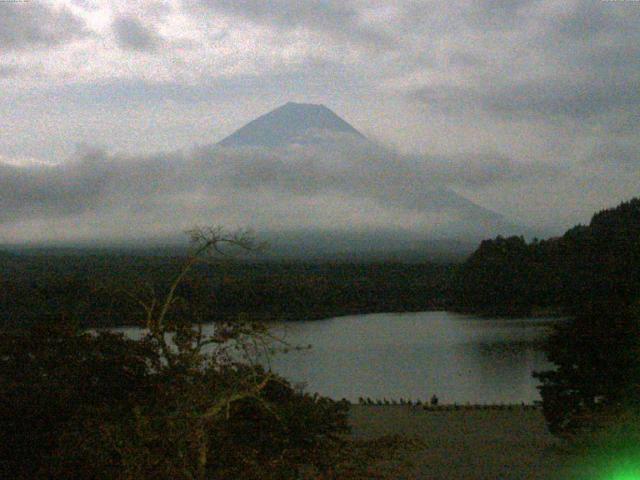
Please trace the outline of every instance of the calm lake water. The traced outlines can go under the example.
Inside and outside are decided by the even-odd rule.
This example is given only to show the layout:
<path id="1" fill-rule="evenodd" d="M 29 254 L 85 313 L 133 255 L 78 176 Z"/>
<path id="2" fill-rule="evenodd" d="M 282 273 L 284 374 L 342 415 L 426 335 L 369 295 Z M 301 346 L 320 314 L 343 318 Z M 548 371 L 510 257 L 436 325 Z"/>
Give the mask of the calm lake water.
<path id="1" fill-rule="evenodd" d="M 398 313 L 349 316 L 326 320 L 283 323 L 275 326 L 275 333 L 294 345 L 312 345 L 311 349 L 280 354 L 271 360 L 272 368 L 293 382 L 306 384 L 305 390 L 338 399 L 344 398 L 355 401 L 361 396 L 376 399 L 428 399 L 434 394 L 444 403 L 530 403 L 540 398 L 531 371 L 550 368 L 540 344 L 548 335 L 555 319 L 490 319 L 444 312 Z M 136 335 L 130 328 L 128 334 Z"/>
<path id="2" fill-rule="evenodd" d="M 435 393 L 443 403 L 507 403 L 532 402 L 540 398 L 531 371 L 550 368 L 539 343 L 549 335 L 553 319 L 489 319 L 444 312 L 401 313 L 377 314 L 343 317 L 322 321 L 290 323 L 278 326 L 278 330 L 293 344 L 312 345 L 311 350 L 291 352 L 273 359 L 273 368 L 294 382 L 306 382 L 307 390 L 338 399 L 345 398 L 354 401 L 361 397 L 397 399 L 427 399 Z"/>

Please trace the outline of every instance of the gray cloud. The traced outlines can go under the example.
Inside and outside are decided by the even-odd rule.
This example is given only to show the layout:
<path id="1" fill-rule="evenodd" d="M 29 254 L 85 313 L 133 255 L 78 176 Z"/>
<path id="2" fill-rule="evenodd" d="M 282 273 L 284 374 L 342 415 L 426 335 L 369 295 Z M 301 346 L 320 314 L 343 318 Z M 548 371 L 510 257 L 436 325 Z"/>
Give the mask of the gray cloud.
<path id="1" fill-rule="evenodd" d="M 439 85 L 432 83 L 416 90 L 408 96 L 413 99 L 422 99 L 428 107 L 449 114 L 483 112 L 513 119 L 524 118 L 529 115 L 546 116 L 563 116 L 575 119 L 584 119 L 613 111 L 637 109 L 640 102 L 640 53 L 637 48 L 640 38 L 640 10 L 630 3 L 614 2 L 574 2 L 561 9 L 553 2 L 485 0 L 460 11 L 468 24 L 483 31 L 498 30 L 492 36 L 480 34 L 477 48 L 472 45 L 457 45 L 450 57 L 454 66 L 460 65 L 455 59 L 463 59 L 461 66 L 467 68 L 465 75 L 452 75 L 452 80 Z M 466 30 L 462 24 L 453 24 L 453 32 L 463 36 Z"/>
<path id="2" fill-rule="evenodd" d="M 31 77 L 41 72 L 41 67 L 37 65 L 27 65 L 19 63 L 14 63 L 10 62 L 4 63 L 0 62 L 0 79 L 19 79 Z M 9 92 L 4 92 L 8 98 Z"/>
<path id="3" fill-rule="evenodd" d="M 12 65 L 0 64 L 0 79 L 5 78 L 13 77 L 14 76 L 20 72 L 20 68 L 14 65 Z"/>
<path id="4" fill-rule="evenodd" d="M 53 7 L 40 2 L 0 2 L 0 52 L 8 50 L 15 50 L 38 47 L 51 47 L 85 36 L 88 32 L 84 21 L 75 15 L 67 7 Z"/>
<path id="5" fill-rule="evenodd" d="M 592 41 L 596 40 L 597 35 L 601 33 L 615 31 L 624 28 L 625 21 L 614 8 L 609 8 L 601 2 L 577 2 L 571 11 L 552 20 L 551 28 L 558 33 L 565 36 L 582 41 Z"/>
<path id="6" fill-rule="evenodd" d="M 53 99 L 60 104 L 72 104 L 82 106 L 104 105 L 121 106 L 136 103 L 156 104 L 169 101 L 186 105 L 224 100 L 240 97 L 249 98 L 282 90 L 293 96 L 301 96 L 314 92 L 314 86 L 321 93 L 325 93 L 324 82 L 339 82 L 344 93 L 357 92 L 364 84 L 362 79 L 353 79 L 353 70 L 329 61 L 310 60 L 294 66 L 285 66 L 279 71 L 260 75 L 252 74 L 213 78 L 206 82 L 191 84 L 174 81 L 156 81 L 152 79 L 118 80 L 111 79 L 97 82 L 69 82 L 61 86 L 50 87 L 39 92 L 28 92 L 17 99 L 22 103 L 37 101 L 42 102 Z"/>
<path id="7" fill-rule="evenodd" d="M 640 104 L 640 10 L 634 2 L 490 0 L 460 2 L 239 0 L 192 0 L 114 4 L 105 0 L 59 0 L 71 4 L 68 9 L 39 2 L 0 5 L 0 76 L 7 87 L 0 99 L 0 117 L 5 118 L 5 135 L 0 138 L 0 156 L 20 158 L 65 159 L 77 141 L 100 142 L 109 152 L 126 151 L 130 156 L 95 153 L 47 171 L 2 166 L 0 199 L 5 218 L 42 219 L 49 215 L 67 220 L 130 209 L 161 222 L 168 205 L 181 205 L 181 219 L 193 212 L 211 214 L 216 207 L 253 220 L 250 206 L 273 219 L 303 219 L 303 206 L 328 204 L 327 215 L 340 216 L 339 201 L 348 212 L 360 209 L 371 218 L 428 218 L 421 205 L 447 205 L 449 199 L 438 186 L 451 186 L 479 203 L 519 217 L 568 226 L 587 219 L 592 212 L 638 192 L 628 172 L 636 172 L 637 114 Z M 323 152 L 204 152 L 144 156 L 141 152 L 171 151 L 217 140 L 260 114 L 288 100 L 329 104 L 367 133 L 397 144 L 403 152 L 427 152 L 421 156 L 384 155 L 379 152 L 336 154 L 334 165 Z M 54 51 L 40 57 L 38 48 L 66 43 L 87 34 L 85 22 L 72 14 L 79 9 L 105 37 L 77 43 L 73 58 Z M 159 42 L 190 44 L 188 50 L 158 48 Z M 155 51 L 142 62 L 134 55 L 140 51 Z M 125 214 L 113 213 L 113 227 Z M 301 210 L 285 203 L 294 197 Z"/>
<path id="8" fill-rule="evenodd" d="M 527 21 L 527 8 L 533 4 L 533 0 L 482 0 L 475 3 L 465 11 L 465 16 L 467 23 L 476 28 L 484 30 L 505 30 L 520 27 Z"/>
<path id="9" fill-rule="evenodd" d="M 640 173 L 640 145 L 637 145 L 637 139 L 635 143 L 618 141 L 616 142 L 605 142 L 595 147 L 592 153 L 587 160 L 588 164 L 605 165 L 610 164 Z"/>
<path id="10" fill-rule="evenodd" d="M 412 97 L 423 101 L 427 107 L 450 113 L 463 113 L 470 110 L 482 110 L 503 115 L 536 115 L 549 116 L 558 115 L 581 119 L 609 112 L 616 109 L 627 109 L 640 107 L 640 78 L 603 79 L 580 80 L 575 78 L 573 81 L 551 78 L 544 81 L 532 81 L 500 86 L 486 86 L 482 89 L 475 87 L 460 87 L 444 85 L 437 87 L 424 87 L 412 93 Z"/>
<path id="11" fill-rule="evenodd" d="M 357 42 L 373 48 L 385 48 L 396 44 L 395 40 L 384 32 L 363 21 L 360 17 L 360 9 L 350 0 L 308 0 L 304 2 L 300 2 L 293 0 L 274 0 L 267 2 L 260 0 L 193 0 L 188 2 L 191 7 L 204 8 L 216 12 L 241 18 L 259 24 L 264 24 L 283 29 L 296 29 L 301 28 L 316 32 L 326 33 L 344 40 Z"/>
<path id="12" fill-rule="evenodd" d="M 332 149 L 311 146 L 268 150 L 204 147 L 186 154 L 174 153 L 141 157 L 114 156 L 99 150 L 86 150 L 72 162 L 55 166 L 18 167 L 0 164 L 0 227 L 6 230 L 26 222 L 49 222 L 53 225 L 74 220 L 79 226 L 88 218 L 99 224 L 108 220 L 121 232 L 126 224 L 131 236 L 150 235 L 158 230 L 144 231 L 144 222 L 137 226 L 133 218 L 156 219 L 166 228 L 173 226 L 178 232 L 183 223 L 196 224 L 217 216 L 219 221 L 286 229 L 319 229 L 335 226 L 357 230 L 369 227 L 411 230 L 415 232 L 436 231 L 453 235 L 483 231 L 504 221 L 501 217 L 472 203 L 442 186 L 441 180 L 466 167 L 445 167 L 429 159 L 401 156 L 386 149 L 359 143 L 352 143 Z M 482 183 L 504 181 L 504 175 L 494 174 L 490 180 L 485 173 Z"/>
<path id="13" fill-rule="evenodd" d="M 144 25 L 139 19 L 128 16 L 121 16 L 113 20 L 112 27 L 117 43 L 121 48 L 126 50 L 143 51 L 151 52 L 156 50 L 162 42 L 160 36 L 152 27 Z"/>
<path id="14" fill-rule="evenodd" d="M 495 188 L 505 184 L 522 184 L 533 181 L 558 179 L 558 177 L 565 174 L 565 167 L 561 165 L 544 162 L 527 162 L 517 161 L 501 153 L 487 154 L 479 153 L 472 155 L 461 155 L 450 158 L 434 158 L 430 160 L 430 166 L 432 171 L 431 178 L 446 185 L 467 187 L 472 189 Z"/>

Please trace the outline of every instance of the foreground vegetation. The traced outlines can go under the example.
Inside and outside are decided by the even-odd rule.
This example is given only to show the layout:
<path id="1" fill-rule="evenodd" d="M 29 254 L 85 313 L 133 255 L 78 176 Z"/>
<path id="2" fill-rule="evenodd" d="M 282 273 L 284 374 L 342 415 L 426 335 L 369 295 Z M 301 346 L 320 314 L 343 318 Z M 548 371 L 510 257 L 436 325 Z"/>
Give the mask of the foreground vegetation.
<path id="1" fill-rule="evenodd" d="M 161 296 L 129 288 L 127 293 L 138 302 L 147 334 L 138 341 L 110 332 L 89 333 L 67 319 L 44 320 L 26 328 L 0 330 L 0 477 L 22 479 L 49 478 L 134 479 L 293 479 L 376 478 L 375 462 L 410 443 L 394 437 L 359 442 L 348 439 L 347 404 L 294 390 L 287 381 L 257 364 L 256 356 L 273 347 L 273 340 L 260 322 L 220 321 L 212 336 L 204 336 L 196 323 L 199 309 L 178 296 L 179 286 L 204 253 L 226 244 L 250 250 L 254 245 L 246 236 L 229 236 L 219 229 L 193 232 L 196 250 Z"/>

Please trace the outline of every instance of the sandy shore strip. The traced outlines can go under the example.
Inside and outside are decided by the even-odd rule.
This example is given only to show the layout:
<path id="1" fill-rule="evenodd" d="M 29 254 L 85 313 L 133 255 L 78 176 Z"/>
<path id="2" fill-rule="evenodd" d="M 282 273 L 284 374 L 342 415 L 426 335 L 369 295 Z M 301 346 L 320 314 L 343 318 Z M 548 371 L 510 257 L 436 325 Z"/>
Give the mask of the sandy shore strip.
<path id="1" fill-rule="evenodd" d="M 387 434 L 401 434 L 422 439 L 425 447 L 404 456 L 411 464 L 406 466 L 399 462 L 390 466 L 395 479 L 442 479 L 455 480 L 542 479 L 549 480 L 575 478 L 592 478 L 574 474 L 569 465 L 576 462 L 565 451 L 561 442 L 548 433 L 541 410 L 514 406 L 507 409 L 455 409 L 444 408 L 432 411 L 413 406 L 392 406 L 353 405 L 350 413 L 355 438 L 371 438 Z"/>

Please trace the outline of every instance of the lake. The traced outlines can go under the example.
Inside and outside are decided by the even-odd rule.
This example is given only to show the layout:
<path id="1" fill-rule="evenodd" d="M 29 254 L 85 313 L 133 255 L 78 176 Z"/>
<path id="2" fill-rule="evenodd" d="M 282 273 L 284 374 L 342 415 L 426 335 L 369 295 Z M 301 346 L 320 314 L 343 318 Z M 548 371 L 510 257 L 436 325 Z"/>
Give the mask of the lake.
<path id="1" fill-rule="evenodd" d="M 373 314 L 341 317 L 325 320 L 279 323 L 274 326 L 274 333 L 291 344 L 302 346 L 311 345 L 310 349 L 280 354 L 270 360 L 273 369 L 295 383 L 305 383 L 305 390 L 338 399 L 345 398 L 355 402 L 360 397 L 376 399 L 429 399 L 434 393 L 442 403 L 531 403 L 540 398 L 531 371 L 551 368 L 541 348 L 541 343 L 549 334 L 556 319 L 493 319 L 439 311 L 435 312 Z M 121 329 L 135 336 L 134 329 Z"/>
<path id="2" fill-rule="evenodd" d="M 312 345 L 311 350 L 290 352 L 276 357 L 272 363 L 274 370 L 295 382 L 305 382 L 307 390 L 338 399 L 343 398 L 355 401 L 360 397 L 376 399 L 428 399 L 434 394 L 444 403 L 529 403 L 540 399 L 531 371 L 550 368 L 540 344 L 549 334 L 555 319 L 490 319 L 439 311 L 435 312 L 374 314 L 342 317 L 321 321 L 289 323 L 277 326 L 276 330 L 291 344 Z"/>

